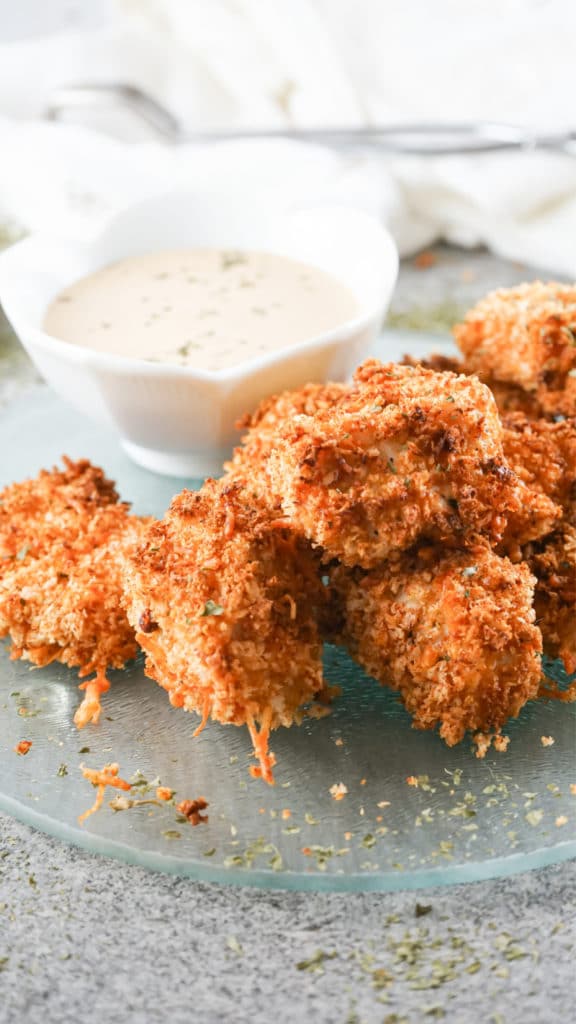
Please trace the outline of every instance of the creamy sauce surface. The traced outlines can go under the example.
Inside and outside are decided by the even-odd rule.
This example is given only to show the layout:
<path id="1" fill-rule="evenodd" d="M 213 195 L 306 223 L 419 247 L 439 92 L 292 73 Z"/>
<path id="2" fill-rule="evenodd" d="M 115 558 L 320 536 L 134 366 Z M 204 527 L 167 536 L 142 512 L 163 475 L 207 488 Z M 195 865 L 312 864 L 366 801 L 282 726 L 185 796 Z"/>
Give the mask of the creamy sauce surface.
<path id="1" fill-rule="evenodd" d="M 272 351 L 284 349 L 340 325 L 357 314 L 357 303 L 349 289 L 335 278 L 317 268 L 274 253 L 244 250 L 193 249 L 154 252 L 122 260 L 79 280 L 61 292 L 48 307 L 43 329 L 53 337 L 100 351 L 176 365 L 188 365 L 207 370 L 220 370 Z"/>

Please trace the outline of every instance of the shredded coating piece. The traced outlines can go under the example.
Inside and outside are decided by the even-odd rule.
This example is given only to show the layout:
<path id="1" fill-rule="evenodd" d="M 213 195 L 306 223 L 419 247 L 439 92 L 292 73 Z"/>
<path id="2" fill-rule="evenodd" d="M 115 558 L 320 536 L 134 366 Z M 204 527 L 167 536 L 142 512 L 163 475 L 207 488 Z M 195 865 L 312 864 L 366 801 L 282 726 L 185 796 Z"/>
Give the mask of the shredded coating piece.
<path id="1" fill-rule="evenodd" d="M 89 781 L 97 788 L 97 795 L 93 806 L 78 817 L 79 824 L 83 824 L 87 818 L 98 811 L 102 805 L 104 798 L 106 788 L 110 787 L 127 791 L 131 790 L 131 784 L 125 780 L 119 777 L 119 766 L 116 762 L 105 765 L 103 769 L 90 769 L 82 765 L 80 766 L 84 777 Z"/>
<path id="2" fill-rule="evenodd" d="M 85 691 L 85 696 L 81 704 L 78 708 L 74 716 L 74 723 L 80 729 L 89 723 L 97 724 L 100 718 L 101 712 L 100 696 L 109 690 L 110 684 L 102 670 L 98 670 L 95 679 L 80 684 L 79 689 Z"/>

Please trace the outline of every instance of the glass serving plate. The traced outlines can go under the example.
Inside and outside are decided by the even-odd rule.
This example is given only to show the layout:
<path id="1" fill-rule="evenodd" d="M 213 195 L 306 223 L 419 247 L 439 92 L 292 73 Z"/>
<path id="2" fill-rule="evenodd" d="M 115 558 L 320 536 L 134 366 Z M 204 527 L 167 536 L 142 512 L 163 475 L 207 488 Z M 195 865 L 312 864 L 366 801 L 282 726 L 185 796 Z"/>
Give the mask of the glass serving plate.
<path id="1" fill-rule="evenodd" d="M 416 732 L 396 697 L 365 676 L 340 649 L 326 647 L 326 676 L 344 688 L 330 716 L 273 734 L 271 746 L 277 757 L 275 788 L 250 777 L 251 747 L 247 730 L 211 723 L 193 740 L 196 718 L 170 706 L 164 692 L 144 675 L 140 659 L 113 675 L 101 723 L 78 732 L 71 721 L 80 698 L 75 673 L 57 664 L 40 670 L 9 659 L 7 646 L 0 644 L 0 809 L 41 830 L 87 849 L 158 870 L 229 883 L 311 890 L 387 890 L 475 880 L 553 863 L 576 855 L 576 708 L 555 701 L 532 703 L 506 731 L 512 737 L 508 752 L 476 759 L 468 742 L 449 750 L 435 734 Z M 38 388 L 16 402 L 0 416 L 0 485 L 23 478 L 57 462 L 62 454 L 87 457 L 102 465 L 137 512 L 160 515 L 180 487 L 200 484 L 157 477 L 128 462 L 112 434 L 78 417 L 47 390 Z M 95 790 L 82 776 L 80 764 L 98 768 L 117 760 L 122 778 L 137 782 L 130 794 L 107 789 L 103 808 L 80 826 L 77 817 L 94 803 Z M 176 800 L 206 798 L 209 821 L 192 827 L 170 803 L 155 801 L 156 780 L 176 791 Z M 22 739 L 33 743 L 25 757 L 13 750 Z M 340 783 L 347 791 L 338 800 L 329 791 Z M 542 737 L 552 737 L 555 743 L 543 746 Z"/>

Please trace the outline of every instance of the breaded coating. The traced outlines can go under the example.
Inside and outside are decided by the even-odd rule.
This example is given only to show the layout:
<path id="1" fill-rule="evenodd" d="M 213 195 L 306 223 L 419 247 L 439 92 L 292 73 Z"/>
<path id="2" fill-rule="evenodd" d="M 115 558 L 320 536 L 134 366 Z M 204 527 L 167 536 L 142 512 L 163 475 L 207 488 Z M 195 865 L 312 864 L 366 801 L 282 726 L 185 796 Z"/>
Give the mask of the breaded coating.
<path id="1" fill-rule="evenodd" d="M 517 412 L 522 413 L 529 419 L 545 419 L 555 421 L 560 418 L 576 418 L 576 379 L 570 376 L 566 379 L 564 387 L 559 390 L 550 390 L 543 386 L 534 391 L 528 391 L 518 385 L 498 380 L 483 370 L 471 369 L 467 363 L 461 359 L 433 353 L 424 359 L 420 359 L 407 355 L 403 357 L 402 363 L 406 365 L 419 366 L 439 372 L 453 372 L 469 375 L 473 373 L 491 390 L 501 415 Z"/>
<path id="2" fill-rule="evenodd" d="M 64 457 L 64 470 L 41 471 L 36 479 L 8 486 L 0 495 L 0 636 L 11 636 L 13 658 L 21 658 L 41 667 L 57 660 L 70 667 L 79 667 L 81 677 L 96 672 L 96 678 L 82 685 L 87 694 L 75 717 L 77 726 L 98 720 L 100 712 L 99 694 L 109 688 L 105 675 L 108 668 L 120 668 L 138 652 L 135 637 L 122 608 L 121 562 L 124 552 L 136 543 L 145 523 L 129 513 L 128 506 L 119 502 L 113 483 L 86 460 L 74 462 Z"/>
<path id="3" fill-rule="evenodd" d="M 251 493 L 298 532 L 325 550 L 327 558 L 337 558 L 351 566 L 374 567 L 396 550 L 409 548 L 422 537 L 459 545 L 481 534 L 496 542 L 504 535 L 508 515 L 525 518 L 524 541 L 542 535 L 549 527 L 550 503 L 537 500 L 536 505 L 545 505 L 542 523 L 538 514 L 532 514 L 532 498 L 508 466 L 502 452 L 502 430 L 495 403 L 488 389 L 475 378 L 370 360 L 357 371 L 353 387 L 339 391 L 337 402 L 324 401 L 311 415 L 293 414 L 286 423 L 267 406 L 263 416 L 256 414 L 253 425 L 232 463 L 232 472 L 249 481 Z M 298 406 L 299 399 L 282 397 L 283 404 Z"/>
<path id="4" fill-rule="evenodd" d="M 55 467 L 50 471 L 42 469 L 35 479 L 9 485 L 0 493 L 0 577 L 10 568 L 10 560 L 18 555 L 24 544 L 33 556 L 38 557 L 50 550 L 53 543 L 77 534 L 84 519 L 94 510 L 110 505 L 116 505 L 119 499 L 113 482 L 106 478 L 103 471 L 84 459 L 75 462 L 64 455 L 62 471 Z"/>
<path id="5" fill-rule="evenodd" d="M 567 519 L 576 523 L 576 418 L 553 422 L 545 420 L 531 420 L 521 413 L 510 413 L 502 417 L 504 430 L 503 439 L 504 453 L 508 462 L 520 478 L 529 488 L 547 496 L 562 508 Z"/>
<path id="6" fill-rule="evenodd" d="M 317 412 L 333 408 L 350 390 L 353 385 L 333 382 L 322 384 L 306 384 L 297 390 L 283 392 L 277 395 L 273 395 L 263 400 L 254 413 L 246 414 L 236 425 L 238 429 L 259 429 L 261 436 L 274 436 L 280 426 L 284 425 L 286 421 L 297 415 L 313 415 Z"/>
<path id="7" fill-rule="evenodd" d="M 182 491 L 173 501 L 163 521 L 153 524 L 135 554 L 126 560 L 125 585 L 129 618 L 147 655 L 146 672 L 169 692 L 171 704 L 202 715 L 202 727 L 209 717 L 223 723 L 248 726 L 263 777 L 271 783 L 273 758 L 267 751 L 269 730 L 301 721 L 305 704 L 327 695 L 322 673 L 322 647 L 316 619 L 325 597 L 317 560 L 307 545 L 281 529 L 271 527 L 263 513 L 249 504 L 239 483 L 208 481 L 199 492 Z"/>
<path id="8" fill-rule="evenodd" d="M 352 655 L 366 671 L 382 683 L 398 691 L 418 730 L 440 727 L 440 734 L 450 747 L 462 740 L 467 730 L 480 734 L 476 739 L 480 757 L 508 719 L 517 716 L 526 701 L 537 696 L 541 674 L 540 655 L 543 643 L 533 610 L 534 580 L 527 567 L 497 556 L 486 544 L 480 544 L 466 551 L 443 554 L 435 547 L 420 549 L 417 553 L 405 554 L 366 574 L 339 568 L 333 571 L 331 582 L 341 596 L 344 621 L 343 639 Z M 502 736 L 494 744 L 506 746 Z"/>
<path id="9" fill-rule="evenodd" d="M 489 388 L 493 395 L 501 415 L 517 412 L 522 413 L 529 419 L 545 419 L 554 421 L 560 418 L 576 417 L 576 380 L 568 376 L 564 387 L 559 390 L 551 391 L 543 387 L 534 392 L 525 390 L 519 386 L 498 380 L 483 371 L 470 369 L 467 363 L 457 358 L 433 353 L 422 360 L 405 354 L 402 361 L 403 365 L 418 366 L 440 372 L 451 372 L 469 375 L 473 373 Z"/>
<path id="10" fill-rule="evenodd" d="M 565 415 L 576 415 L 576 381 L 573 374 L 576 369 L 576 287 L 551 282 L 547 284 L 537 281 L 509 289 L 501 289 L 489 294 L 467 313 L 463 323 L 454 328 L 454 337 L 464 356 L 467 372 L 478 373 L 481 377 L 517 387 L 534 395 L 545 416 L 561 412 Z"/>
<path id="11" fill-rule="evenodd" d="M 223 465 L 230 479 L 242 480 L 249 489 L 253 467 L 262 465 L 275 445 L 278 432 L 296 416 L 304 415 L 311 416 L 322 410 L 328 411 L 338 404 L 349 391 L 350 385 L 331 382 L 324 384 L 306 384 L 300 389 L 273 395 L 263 400 L 253 413 L 245 415 L 236 425 L 237 429 L 247 431 L 240 446 L 235 450 L 232 460 Z"/>
<path id="12" fill-rule="evenodd" d="M 565 521 L 556 532 L 542 541 L 530 544 L 523 549 L 523 557 L 536 578 L 535 605 L 537 621 L 543 636 L 545 653 L 561 659 L 568 674 L 576 672 L 576 528 Z"/>

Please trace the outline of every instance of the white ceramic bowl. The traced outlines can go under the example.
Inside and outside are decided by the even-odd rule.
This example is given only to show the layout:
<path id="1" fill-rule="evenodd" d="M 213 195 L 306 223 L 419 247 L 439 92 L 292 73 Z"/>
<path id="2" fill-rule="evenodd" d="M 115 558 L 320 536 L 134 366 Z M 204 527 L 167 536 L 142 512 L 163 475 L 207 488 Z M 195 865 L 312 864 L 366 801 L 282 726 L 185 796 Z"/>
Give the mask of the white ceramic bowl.
<path id="1" fill-rule="evenodd" d="M 395 286 L 398 266 L 397 250 L 389 234 L 372 218 L 351 208 L 317 207 L 276 214 L 241 199 L 223 200 L 221 196 L 171 193 L 136 204 L 115 217 L 95 242 L 74 244 L 34 235 L 6 251 L 0 258 L 0 300 L 9 321 L 41 373 L 60 396 L 82 412 L 117 428 L 125 451 L 139 464 L 163 474 L 182 476 L 217 474 L 238 438 L 234 422 L 267 395 L 311 381 L 344 380 L 370 352 Z M 122 357 L 55 339 L 43 331 L 43 320 L 47 307 L 58 292 L 76 280 L 116 260 L 147 251 L 197 246 L 259 249 L 276 252 L 316 266 L 334 275 L 354 293 L 358 304 L 358 315 L 327 333 L 216 373 Z"/>

